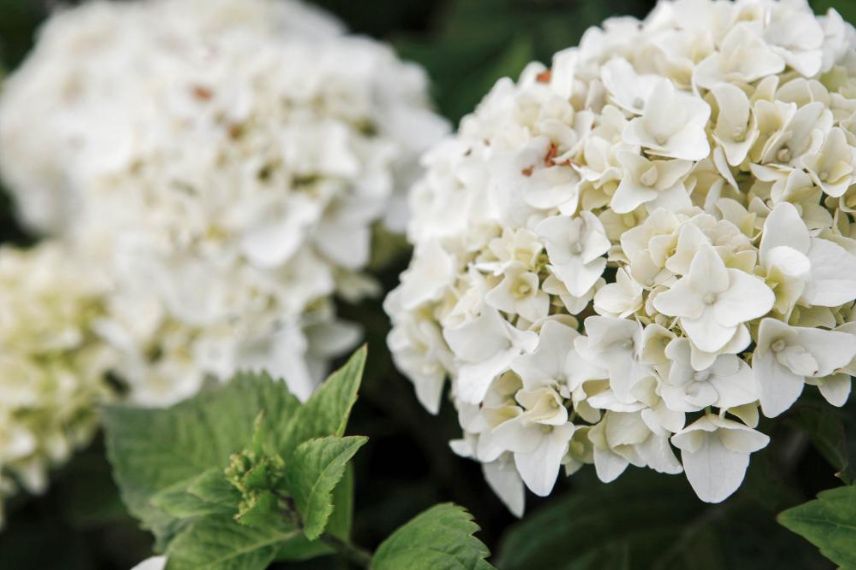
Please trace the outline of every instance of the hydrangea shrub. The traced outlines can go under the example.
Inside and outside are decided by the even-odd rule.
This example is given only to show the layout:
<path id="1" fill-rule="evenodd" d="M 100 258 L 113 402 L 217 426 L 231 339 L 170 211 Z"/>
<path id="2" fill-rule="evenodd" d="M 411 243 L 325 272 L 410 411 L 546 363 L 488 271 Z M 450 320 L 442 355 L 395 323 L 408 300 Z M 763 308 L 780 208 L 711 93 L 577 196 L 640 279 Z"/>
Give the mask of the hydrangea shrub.
<path id="1" fill-rule="evenodd" d="M 663 0 L 646 19 L 616 18 L 586 32 L 579 45 L 556 54 L 550 67 L 532 62 L 517 81 L 502 78 L 456 132 L 425 156 L 426 173 L 413 189 L 408 235 L 415 248 L 413 260 L 385 305 L 394 325 L 387 341 L 398 366 L 413 383 L 420 401 L 432 412 L 438 411 L 447 378 L 464 437 L 451 443 L 455 453 L 482 462 L 486 480 L 515 514 L 523 513 L 525 488 L 542 497 L 551 493 L 560 471 L 570 474 L 591 463 L 602 481 L 611 482 L 632 465 L 670 474 L 684 473 L 701 500 L 720 503 L 741 485 L 751 454 L 767 446 L 769 437 L 757 429 L 760 416 L 777 417 L 791 407 L 808 385 L 835 407 L 845 403 L 856 368 L 856 225 L 856 31 L 833 10 L 817 18 L 804 0 Z"/>
<path id="2" fill-rule="evenodd" d="M 267 0 L 149 0 L 136 2 L 94 2 L 58 13 L 45 24 L 34 52 L 6 82 L 0 105 L 0 152 L 4 174 L 24 221 L 33 229 L 67 241 L 112 282 L 105 316 L 98 322 L 98 333 L 120 353 L 116 373 L 128 384 L 132 401 L 162 405 L 193 395 L 207 378 L 227 379 L 238 368 L 264 368 L 277 376 L 287 375 L 293 393 L 305 399 L 323 376 L 328 360 L 356 344 L 360 327 L 337 319 L 332 295 L 355 299 L 378 288 L 365 271 L 371 253 L 373 228 L 383 223 L 393 231 L 404 227 L 403 189 L 415 175 L 420 151 L 444 133 L 446 124 L 429 109 L 426 78 L 420 67 L 403 63 L 384 44 L 346 34 L 337 20 L 298 2 Z"/>
<path id="3" fill-rule="evenodd" d="M 32 493 L 42 492 L 47 486 L 49 469 L 66 461 L 77 448 L 88 443 L 97 426 L 96 406 L 110 395 L 103 380 L 105 374 L 115 363 L 115 353 L 93 334 L 93 322 L 103 315 L 103 283 L 81 270 L 59 243 L 45 242 L 37 247 L 21 250 L 6 246 L 0 249 L 0 499 L 17 491 L 21 487 Z M 0 524 L 3 519 L 3 504 L 0 500 Z"/>

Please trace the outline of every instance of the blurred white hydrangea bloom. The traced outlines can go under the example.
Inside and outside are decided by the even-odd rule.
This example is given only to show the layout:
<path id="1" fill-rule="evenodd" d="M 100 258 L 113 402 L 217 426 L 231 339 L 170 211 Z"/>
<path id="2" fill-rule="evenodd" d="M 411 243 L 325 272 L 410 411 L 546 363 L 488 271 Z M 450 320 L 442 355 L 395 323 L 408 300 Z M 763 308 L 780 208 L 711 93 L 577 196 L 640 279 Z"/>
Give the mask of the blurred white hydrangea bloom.
<path id="1" fill-rule="evenodd" d="M 760 412 L 774 418 L 794 404 L 806 384 L 815 385 L 830 404 L 842 406 L 849 394 L 856 348 L 856 31 L 834 11 L 816 18 L 804 0 L 663 0 L 646 19 L 616 18 L 586 32 L 579 46 L 556 54 L 551 67 L 530 63 L 517 82 L 502 78 L 454 135 L 425 156 L 428 172 L 414 188 L 409 236 L 416 249 L 412 264 L 385 303 L 394 325 L 388 341 L 399 368 L 409 377 L 426 409 L 437 412 L 447 377 L 465 436 L 451 444 L 456 453 L 482 461 L 488 483 L 518 516 L 524 509 L 524 486 L 541 497 L 550 493 L 563 466 L 567 475 L 592 462 L 601 480 L 612 481 L 630 465 L 686 476 L 702 501 L 721 502 L 741 485 L 751 454 L 766 446 L 770 438 L 756 430 Z"/>
<path id="2" fill-rule="evenodd" d="M 341 25 L 329 16 L 291 0 L 151 0 L 134 2 L 95 2 L 57 13 L 44 27 L 31 57 L 6 82 L 0 102 L 0 165 L 25 222 L 35 230 L 67 240 L 101 267 L 112 283 L 106 314 L 97 324 L 98 332 L 119 351 L 118 375 L 129 384 L 133 401 L 164 405 L 193 394 L 208 377 L 223 379 L 237 369 L 263 367 L 286 378 L 296 395 L 306 398 L 322 375 L 328 359 L 356 344 L 360 330 L 337 319 L 331 298 L 335 293 L 352 300 L 377 288 L 364 271 L 371 255 L 373 228 L 382 221 L 392 230 L 403 229 L 406 214 L 400 192 L 417 175 L 419 153 L 446 132 L 446 123 L 429 109 L 426 78 L 421 68 L 400 62 L 389 47 L 368 39 L 344 35 Z"/>
<path id="3" fill-rule="evenodd" d="M 12 493 L 20 486 L 33 493 L 42 492 L 47 485 L 49 468 L 67 460 L 72 451 L 88 442 L 97 424 L 96 405 L 109 396 L 103 377 L 114 363 L 114 353 L 93 334 L 93 322 L 103 314 L 103 284 L 71 261 L 67 251 L 56 243 L 47 242 L 35 248 L 20 250 L 9 247 L 0 248 L 0 498 Z M 0 500 L 0 523 L 4 507 Z"/>

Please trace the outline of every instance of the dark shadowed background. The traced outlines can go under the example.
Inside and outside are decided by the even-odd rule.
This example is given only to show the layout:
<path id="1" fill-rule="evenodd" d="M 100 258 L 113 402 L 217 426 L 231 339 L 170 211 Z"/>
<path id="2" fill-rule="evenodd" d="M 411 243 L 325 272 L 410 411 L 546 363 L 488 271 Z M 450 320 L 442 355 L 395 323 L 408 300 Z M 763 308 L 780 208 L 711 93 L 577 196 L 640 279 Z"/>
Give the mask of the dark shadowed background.
<path id="1" fill-rule="evenodd" d="M 683 568 L 703 569 L 805 569 L 830 567 L 811 545 L 776 524 L 775 514 L 840 483 L 835 471 L 848 472 L 848 457 L 856 457 L 856 409 L 835 410 L 806 396 L 772 427 L 761 425 L 773 437 L 771 446 L 755 455 L 743 489 L 721 505 L 700 504 L 683 477 L 658 475 L 632 468 L 613 485 L 598 484 L 590 467 L 569 480 L 562 477 L 551 499 L 528 498 L 526 524 L 518 524 L 484 484 L 478 464 L 454 457 L 446 442 L 460 434 L 450 405 L 434 418 L 417 403 L 409 383 L 394 371 L 384 344 L 388 323 L 377 300 L 357 306 L 341 306 L 342 315 L 366 325 L 370 353 L 369 371 L 349 431 L 370 436 L 370 443 L 357 455 L 355 541 L 372 547 L 404 521 L 435 502 L 452 500 L 468 508 L 475 516 L 500 568 L 588 569 Z M 614 15 L 644 15 L 654 4 L 645 0 L 317 0 L 355 31 L 394 43 L 401 55 L 427 67 L 439 111 L 455 122 L 472 109 L 500 76 L 514 76 L 532 59 L 549 62 L 552 52 L 575 44 L 586 28 Z M 111 479 L 100 440 L 56 474 L 50 492 L 44 497 L 19 496 L 8 505 L 8 525 L 0 534 L 0 570 L 126 569 L 149 554 L 149 539 L 125 513 Z M 0 0 L 0 69 L 9 72 L 26 56 L 37 28 L 55 2 L 36 0 Z M 0 242 L 26 243 L 30 238 L 15 224 L 7 197 L 0 191 Z M 819 12 L 835 6 L 850 22 L 856 21 L 856 0 L 817 0 L 812 3 Z M 379 273 L 387 289 L 392 288 L 407 260 L 400 257 Z M 342 568 L 340 561 L 319 559 L 298 568 Z"/>

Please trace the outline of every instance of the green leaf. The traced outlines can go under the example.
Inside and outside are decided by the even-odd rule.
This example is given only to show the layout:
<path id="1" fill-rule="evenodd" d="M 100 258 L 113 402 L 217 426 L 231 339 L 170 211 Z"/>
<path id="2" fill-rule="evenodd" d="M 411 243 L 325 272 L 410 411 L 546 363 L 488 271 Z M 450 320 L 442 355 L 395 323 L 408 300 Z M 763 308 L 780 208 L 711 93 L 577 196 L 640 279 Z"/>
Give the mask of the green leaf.
<path id="1" fill-rule="evenodd" d="M 344 366 L 332 374 L 313 394 L 305 404 L 297 409 L 292 420 L 282 434 L 274 440 L 274 449 L 279 452 L 288 464 L 292 461 L 292 455 L 301 443 L 310 439 L 328 436 L 340 436 L 344 434 L 351 410 L 357 398 L 357 391 L 360 385 L 365 364 L 367 351 L 364 345 L 353 354 Z"/>
<path id="2" fill-rule="evenodd" d="M 167 409 L 148 409 L 119 406 L 107 407 L 103 413 L 108 453 L 124 501 L 133 515 L 142 521 L 143 526 L 154 531 L 161 549 L 180 528 L 182 523 L 150 502 L 154 495 L 179 483 L 190 481 L 209 469 L 223 469 L 232 453 L 240 450 L 251 440 L 255 419 L 260 410 L 266 410 L 269 418 L 276 418 L 276 429 L 286 430 L 300 403 L 286 390 L 284 382 L 272 380 L 267 374 L 239 374 L 224 386 Z"/>
<path id="3" fill-rule="evenodd" d="M 280 499 L 271 491 L 264 490 L 255 492 L 247 499 L 243 500 L 240 505 L 238 514 L 234 517 L 239 524 L 260 528 L 264 528 L 275 524 L 282 518 L 283 514 L 280 505 Z"/>
<path id="4" fill-rule="evenodd" d="M 354 482 L 353 465 L 349 464 L 339 482 L 333 490 L 333 511 L 328 522 L 326 531 L 330 534 L 347 541 L 350 537 L 353 518 L 353 508 Z"/>
<path id="5" fill-rule="evenodd" d="M 586 471 L 573 475 L 570 492 L 551 498 L 550 502 L 509 529 L 501 539 L 496 565 L 504 570 L 547 568 L 554 570 L 609 570 L 620 569 L 681 570 L 688 568 L 703 570 L 729 570 L 733 568 L 823 568 L 824 561 L 809 545 L 797 540 L 789 540 L 789 533 L 774 521 L 774 513 L 764 505 L 788 503 L 789 497 L 757 497 L 759 490 L 748 485 L 750 476 L 737 494 L 720 504 L 706 504 L 698 500 L 684 476 L 669 476 L 642 469 L 629 469 L 616 481 L 606 484 L 597 481 L 592 471 Z M 781 473 L 769 473 L 760 460 L 762 453 L 753 458 L 749 472 L 758 483 L 776 486 Z"/>
<path id="6" fill-rule="evenodd" d="M 403 57 L 417 61 L 426 68 L 433 83 L 434 99 L 445 116 L 454 122 L 471 112 L 496 81 L 504 76 L 515 78 L 529 61 L 537 60 L 549 66 L 556 52 L 576 45 L 586 29 L 594 25 L 601 25 L 605 18 L 621 14 L 644 16 L 653 3 L 633 0 L 466 0 L 445 3 L 438 32 L 430 38 L 412 34 L 395 38 L 395 45 Z"/>
<path id="7" fill-rule="evenodd" d="M 209 503 L 235 506 L 240 499 L 240 494 L 227 480 L 222 469 L 213 468 L 204 472 L 193 480 L 187 488 L 189 493 Z"/>
<path id="8" fill-rule="evenodd" d="M 273 560 L 281 543 L 299 535 L 300 531 L 285 524 L 267 526 L 263 528 L 245 526 L 238 524 L 229 516 L 220 515 L 200 518 L 177 536 L 171 543 L 167 552 L 168 560 L 167 570 L 264 570 Z"/>
<path id="9" fill-rule="evenodd" d="M 187 488 L 188 482 L 181 482 L 153 495 L 150 502 L 154 507 L 176 519 L 184 519 L 213 514 L 228 514 L 235 511 L 234 506 L 227 507 L 206 501 L 188 492 Z"/>
<path id="10" fill-rule="evenodd" d="M 240 494 L 226 479 L 222 469 L 213 468 L 190 480 L 178 483 L 155 494 L 150 501 L 153 506 L 176 518 L 189 518 L 213 514 L 234 514 L 241 498 Z"/>
<path id="11" fill-rule="evenodd" d="M 339 538 L 345 542 L 349 542 L 353 517 L 353 467 L 350 463 L 346 468 L 343 476 L 333 491 L 333 511 L 327 524 L 326 533 Z M 335 552 L 330 546 L 318 540 L 310 541 L 304 534 L 282 545 L 275 559 L 281 561 L 298 561 L 324 555 L 331 554 Z"/>
<path id="12" fill-rule="evenodd" d="M 822 554 L 844 569 L 856 568 L 856 486 L 846 486 L 821 492 L 817 499 L 782 512 L 778 517 L 780 524 L 803 537 L 819 548 Z"/>
<path id="13" fill-rule="evenodd" d="M 168 551 L 171 568 L 262 569 L 276 557 L 303 559 L 331 552 L 327 545 L 315 546 L 308 539 L 318 537 L 328 526 L 331 533 L 346 541 L 352 512 L 352 480 L 344 477 L 348 462 L 366 438 L 341 438 L 357 393 L 367 354 L 363 348 L 321 386 L 304 406 L 288 393 L 286 385 L 263 374 L 240 374 L 224 386 L 165 410 L 118 406 L 105 409 L 108 453 L 125 502 L 135 516 L 157 535 L 157 549 Z M 300 530 L 283 515 L 280 493 L 286 486 L 284 475 L 289 466 L 294 487 L 299 490 L 294 499 L 304 520 Z M 323 438 L 301 446 L 305 440 Z"/>
<path id="14" fill-rule="evenodd" d="M 610 484 L 599 484 L 565 495 L 511 528 L 502 541 L 499 554 L 499 566 L 505 570 L 538 568 L 573 569 L 604 568 L 625 568 L 624 560 L 628 556 L 634 568 L 654 568 L 663 556 L 683 556 L 678 550 L 683 539 L 695 542 L 696 537 L 685 535 L 686 530 L 693 527 L 694 521 L 703 511 L 704 507 L 693 494 L 685 482 L 674 481 L 664 475 L 633 472 Z"/>
<path id="15" fill-rule="evenodd" d="M 298 446 L 286 470 L 286 484 L 301 516 L 306 537 L 311 540 L 318 538 L 324 530 L 333 510 L 333 491 L 342 477 L 349 462 L 355 454 L 368 440 L 364 437 L 340 437 L 330 436 L 306 441 Z"/>
<path id="16" fill-rule="evenodd" d="M 830 8 L 834 8 L 841 14 L 843 18 L 851 23 L 856 23 L 856 4 L 847 1 L 833 0 L 813 0 L 811 3 L 816 13 L 825 14 Z"/>
<path id="17" fill-rule="evenodd" d="M 461 507 L 449 503 L 438 505 L 427 510 L 398 529 L 380 545 L 373 558 L 371 566 L 372 570 L 433 570 L 444 569 L 483 570 L 494 568 L 485 560 L 489 554 L 488 548 L 473 535 L 480 529 L 473 521 L 471 515 Z"/>

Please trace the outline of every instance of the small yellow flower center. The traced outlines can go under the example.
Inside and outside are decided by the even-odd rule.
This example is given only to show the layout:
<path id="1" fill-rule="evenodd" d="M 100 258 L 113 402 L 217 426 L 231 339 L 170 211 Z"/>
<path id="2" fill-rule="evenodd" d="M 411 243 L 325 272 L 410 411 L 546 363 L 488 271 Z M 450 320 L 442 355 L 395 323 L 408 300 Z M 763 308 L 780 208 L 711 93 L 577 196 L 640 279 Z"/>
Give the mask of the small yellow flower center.
<path id="1" fill-rule="evenodd" d="M 528 282 L 524 280 L 519 280 L 516 284 L 514 288 L 514 295 L 518 298 L 523 298 L 528 296 L 532 292 L 532 288 Z"/>

